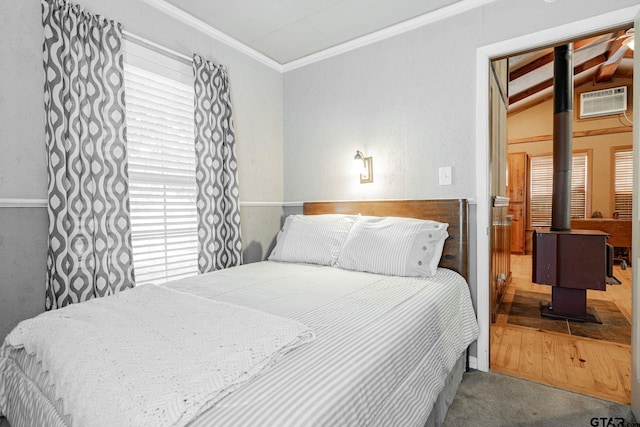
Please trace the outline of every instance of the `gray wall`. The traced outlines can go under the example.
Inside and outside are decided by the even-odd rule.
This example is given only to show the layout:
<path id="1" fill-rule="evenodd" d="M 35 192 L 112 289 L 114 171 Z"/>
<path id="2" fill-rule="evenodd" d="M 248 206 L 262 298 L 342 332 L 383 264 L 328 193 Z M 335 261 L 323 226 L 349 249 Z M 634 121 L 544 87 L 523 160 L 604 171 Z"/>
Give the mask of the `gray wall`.
<path id="1" fill-rule="evenodd" d="M 38 208 L 0 208 L 0 340 L 21 320 L 41 313 L 44 309 L 45 272 L 47 244 L 47 228 L 46 209 Z"/>
<path id="2" fill-rule="evenodd" d="M 240 193 L 241 207 L 243 243 L 245 247 L 245 260 L 249 262 L 264 259 L 281 224 L 283 213 L 282 207 L 272 205 L 283 200 L 283 80 L 280 72 L 171 18 L 140 0 L 75 0 L 89 11 L 121 22 L 125 30 L 186 55 L 195 52 L 227 67 L 230 78 L 238 152 Z M 47 187 L 44 128 L 41 3 L 35 0 L 19 1 L 0 1 L 0 132 L 0 206 L 3 199 L 46 199 Z M 26 208 L 0 207 L 0 341 L 20 321 L 43 311 L 47 232 L 47 216 L 45 207 L 30 207 Z"/>
<path id="3" fill-rule="evenodd" d="M 540 0 L 498 0 L 478 8 L 371 45 L 282 74 L 164 14 L 141 0 L 76 0 L 90 11 L 120 21 L 126 30 L 184 54 L 196 52 L 229 68 L 238 144 L 243 228 L 243 238 L 247 262 L 265 258 L 286 210 L 271 202 L 314 200 L 402 198 L 476 197 L 475 66 L 477 47 L 637 4 L 637 0 L 564 0 L 549 4 Z M 42 89 L 43 83 L 41 47 L 42 39 L 40 1 L 0 1 L 0 141 L 0 198 L 46 199 L 46 184 Z M 19 321 L 42 310 L 47 225 L 45 208 L 0 208 L 0 338 Z M 350 171 L 351 161 L 357 148 L 374 157 L 374 184 L 361 185 Z M 437 186 L 437 169 L 441 166 L 453 167 L 453 185 L 444 187 Z"/>
<path id="4" fill-rule="evenodd" d="M 2 1 L 0 5 L 0 73 L 3 77 L 0 81 L 0 164 L 0 198 L 11 199 L 45 199 L 47 179 L 45 165 L 43 91 L 42 50 L 42 39 L 40 3 L 35 1 L 19 2 Z M 19 321 L 44 311 L 44 292 L 47 234 L 47 222 L 46 209 L 41 207 L 21 208 L 0 208 L 0 340 Z"/>
<path id="5" fill-rule="evenodd" d="M 241 222 L 243 242 L 243 262 L 247 263 L 260 261 L 266 259 L 275 245 L 275 239 L 277 233 L 284 223 L 285 213 L 282 206 L 249 206 L 245 205 L 241 207 Z"/>
<path id="6" fill-rule="evenodd" d="M 285 201 L 387 198 L 476 198 L 476 109 L 476 51 L 479 47 L 637 4 L 637 0 L 618 0 L 611 2 L 596 0 L 564 0 L 549 4 L 540 0 L 497 0 L 483 6 L 364 47 L 286 72 L 284 76 L 284 135 L 285 163 L 284 167 Z M 350 171 L 351 162 L 357 148 L 374 158 L 374 183 L 361 185 Z M 453 166 L 453 185 L 438 186 L 438 170 L 439 166 Z"/>
<path id="7" fill-rule="evenodd" d="M 474 89 L 473 62 L 468 59 L 475 56 L 475 48 L 467 43 L 455 44 L 455 31 L 461 31 L 460 37 L 477 38 L 473 30 L 480 25 L 479 13 L 468 13 L 457 16 L 455 29 L 450 22 L 440 22 L 313 64 L 285 73 L 285 201 L 359 199 L 469 197 L 474 193 L 474 157 L 467 154 L 474 149 L 473 120 L 460 118 L 473 118 L 474 106 L 468 96 Z M 360 184 L 350 168 L 356 148 L 373 157 L 374 183 Z M 453 185 L 444 187 L 437 186 L 439 166 L 453 166 Z M 453 45 L 448 42 L 450 37 L 454 38 Z"/>
<path id="8" fill-rule="evenodd" d="M 284 78 L 284 163 L 285 201 L 312 200 L 435 198 L 478 198 L 476 183 L 477 148 L 476 111 L 476 48 L 595 16 L 636 4 L 638 0 L 618 0 L 614 2 L 595 0 L 564 0 L 549 4 L 541 0 L 498 0 L 475 9 L 422 27 L 285 73 Z M 487 281 L 488 277 L 479 277 L 475 243 L 482 232 L 474 223 L 480 209 L 489 210 L 484 206 L 472 206 L 470 283 L 474 303 L 478 302 L 478 292 L 488 292 L 488 285 L 478 286 L 478 281 Z M 349 168 L 357 148 L 374 158 L 374 183 L 361 185 Z M 438 186 L 438 167 L 452 166 L 453 184 L 448 186 Z M 484 154 L 488 160 L 488 148 Z"/>

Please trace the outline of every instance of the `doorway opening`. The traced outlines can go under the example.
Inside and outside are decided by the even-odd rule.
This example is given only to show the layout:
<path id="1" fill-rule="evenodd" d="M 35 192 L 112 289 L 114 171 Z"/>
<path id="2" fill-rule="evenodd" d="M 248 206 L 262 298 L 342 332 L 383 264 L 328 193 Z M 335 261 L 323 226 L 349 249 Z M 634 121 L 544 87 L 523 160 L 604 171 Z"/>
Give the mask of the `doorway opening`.
<path id="1" fill-rule="evenodd" d="M 553 46 L 494 59 L 491 76 L 498 81 L 490 91 L 492 141 L 502 141 L 503 146 L 491 146 L 491 194 L 495 198 L 492 210 L 490 326 L 489 368 L 495 371 L 626 404 L 630 404 L 631 348 L 630 344 L 632 276 L 631 249 L 631 224 L 633 152 L 633 133 L 631 92 L 633 88 L 633 51 L 625 42 L 633 29 L 627 26 L 573 40 L 574 91 L 572 209 L 572 228 L 601 229 L 611 235 L 609 241 L 615 248 L 613 275 L 617 281 L 606 286 L 606 291 L 587 291 L 588 305 L 600 315 L 602 325 L 540 318 L 540 307 L 550 301 L 551 287 L 532 283 L 532 235 L 534 230 L 548 228 L 550 224 L 553 132 Z M 608 92 L 625 95 L 625 108 L 612 113 L 604 98 Z M 602 97 L 597 113 L 587 113 L 588 101 Z M 500 100 L 493 102 L 499 96 L 505 105 L 503 127 L 495 122 L 500 120 Z M 508 205 L 496 208 L 495 196 L 509 197 Z"/>

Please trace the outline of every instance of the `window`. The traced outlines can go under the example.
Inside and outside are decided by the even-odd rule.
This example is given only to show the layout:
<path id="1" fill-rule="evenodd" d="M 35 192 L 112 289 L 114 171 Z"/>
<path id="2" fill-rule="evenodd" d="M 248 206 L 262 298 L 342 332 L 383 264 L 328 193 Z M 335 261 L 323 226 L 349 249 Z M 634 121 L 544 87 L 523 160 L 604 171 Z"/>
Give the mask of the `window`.
<path id="1" fill-rule="evenodd" d="M 632 204 L 633 182 L 633 159 L 631 146 L 622 148 L 614 148 L 614 211 L 618 212 L 619 218 L 624 219 L 632 219 Z"/>
<path id="2" fill-rule="evenodd" d="M 127 41 L 125 65 L 125 96 L 128 145 L 133 258 L 137 284 L 157 283 L 197 274 L 197 225 L 194 132 L 193 118 L 194 98 L 191 67 L 179 61 Z"/>
<path id="3" fill-rule="evenodd" d="M 551 226 L 553 178 L 553 157 L 548 155 L 530 157 L 529 218 L 530 227 L 547 227 Z M 587 207 L 588 160 L 588 153 L 574 153 L 572 160 L 571 195 L 571 218 L 585 218 Z"/>

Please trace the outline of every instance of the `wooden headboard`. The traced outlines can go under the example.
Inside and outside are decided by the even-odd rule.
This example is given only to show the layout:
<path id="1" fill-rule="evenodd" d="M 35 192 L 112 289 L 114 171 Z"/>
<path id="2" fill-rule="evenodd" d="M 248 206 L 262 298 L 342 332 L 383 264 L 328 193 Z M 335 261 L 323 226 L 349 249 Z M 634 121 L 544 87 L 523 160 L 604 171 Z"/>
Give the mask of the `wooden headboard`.
<path id="1" fill-rule="evenodd" d="M 392 216 L 434 220 L 449 223 L 448 229 L 449 237 L 445 243 L 441 260 L 439 266 L 459 272 L 468 281 L 468 230 L 467 220 L 468 204 L 466 199 L 441 199 L 439 200 L 404 200 L 319 202 L 307 202 L 303 204 L 303 213 L 306 215 L 336 213 L 343 214 L 357 214 L 377 216 Z"/>

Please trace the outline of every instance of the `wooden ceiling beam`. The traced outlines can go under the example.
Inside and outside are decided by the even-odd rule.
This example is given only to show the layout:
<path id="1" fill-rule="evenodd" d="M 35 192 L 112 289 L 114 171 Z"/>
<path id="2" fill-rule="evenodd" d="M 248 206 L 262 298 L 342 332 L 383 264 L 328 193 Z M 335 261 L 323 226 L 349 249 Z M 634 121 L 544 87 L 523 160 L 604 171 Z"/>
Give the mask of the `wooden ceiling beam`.
<path id="1" fill-rule="evenodd" d="M 574 71 L 574 75 L 579 74 L 590 69 L 598 66 L 607 60 L 605 54 L 602 54 L 592 58 L 576 67 L 575 67 Z"/>
<path id="2" fill-rule="evenodd" d="M 553 62 L 553 49 L 551 52 L 530 62 L 525 64 L 520 67 L 509 72 L 509 80 L 512 81 L 540 67 Z M 574 51 L 576 51 L 582 48 L 587 47 L 593 44 L 600 43 L 611 40 L 611 38 L 617 37 L 617 35 L 613 35 L 609 34 L 609 35 L 593 37 L 577 41 L 573 43 Z"/>
<path id="3" fill-rule="evenodd" d="M 607 49 L 604 53 L 590 59 L 579 65 L 574 67 L 574 76 L 582 74 L 581 79 L 592 80 L 598 83 L 609 82 L 616 74 L 624 58 L 633 58 L 634 52 L 623 44 L 626 34 L 624 30 L 621 30 L 573 42 L 574 52 L 583 51 L 582 57 Z M 527 63 L 522 64 L 509 72 L 509 82 L 512 82 L 542 67 L 553 63 L 553 49 L 551 51 L 536 58 Z M 553 77 L 545 80 L 511 95 L 509 99 L 509 106 L 519 103 L 518 110 L 530 106 L 528 102 L 522 102 L 526 99 L 543 91 L 553 87 Z M 548 96 L 539 94 L 531 101 L 535 103 L 540 99 Z M 524 84 L 520 83 L 515 86 L 521 86 Z M 592 70 L 589 74 L 584 72 Z"/>
<path id="4" fill-rule="evenodd" d="M 622 36 L 625 32 L 619 31 L 615 33 L 616 37 L 610 46 L 607 52 L 607 60 L 601 65 L 595 78 L 596 83 L 602 83 L 611 81 L 620 63 L 629 49 L 624 43 Z"/>
<path id="5" fill-rule="evenodd" d="M 607 42 L 613 38 L 618 37 L 614 34 L 607 34 L 602 36 L 597 36 L 580 40 L 574 42 L 574 50 L 578 50 L 582 48 L 597 44 L 604 43 L 602 42 Z"/>
<path id="6" fill-rule="evenodd" d="M 607 82 L 611 81 L 614 75 L 626 53 L 630 49 L 625 45 L 621 45 L 613 55 L 605 62 L 601 65 L 596 75 L 595 79 L 596 83 L 600 83 Z"/>
<path id="7" fill-rule="evenodd" d="M 515 104 L 510 104 L 507 113 L 508 116 L 512 115 L 525 110 L 534 106 L 553 99 L 553 91 L 548 91 L 542 95 L 539 94 L 529 100 L 525 102 L 520 102 L 519 105 Z M 590 72 L 577 77 L 574 80 L 574 88 L 578 89 L 577 88 L 591 81 L 592 81 L 593 76 Z"/>
<path id="8" fill-rule="evenodd" d="M 517 106 L 510 105 L 507 113 L 507 117 L 520 112 L 528 109 L 537 105 L 553 99 L 553 92 L 548 95 L 537 97 L 533 101 L 528 101 Z"/>
<path id="9" fill-rule="evenodd" d="M 553 62 L 554 55 L 552 50 L 551 52 L 545 55 L 514 70 L 509 72 L 509 80 L 512 81 L 527 74 L 543 66 Z"/>
<path id="10" fill-rule="evenodd" d="M 526 90 L 515 94 L 509 97 L 509 104 L 511 105 L 539 92 L 553 86 L 553 77 L 530 87 Z M 592 68 L 597 67 L 608 59 L 602 54 L 587 61 L 574 68 L 574 76 L 584 72 Z"/>
<path id="11" fill-rule="evenodd" d="M 520 101 L 539 92 L 552 86 L 553 86 L 553 78 L 541 82 L 522 91 L 509 97 L 509 104 L 511 105 Z"/>

